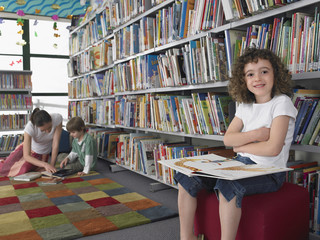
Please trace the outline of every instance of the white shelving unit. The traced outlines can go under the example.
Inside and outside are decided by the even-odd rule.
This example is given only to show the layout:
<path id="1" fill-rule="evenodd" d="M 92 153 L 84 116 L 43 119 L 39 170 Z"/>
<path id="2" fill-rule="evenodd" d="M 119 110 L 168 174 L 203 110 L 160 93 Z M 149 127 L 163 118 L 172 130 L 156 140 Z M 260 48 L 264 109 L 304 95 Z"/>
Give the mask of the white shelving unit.
<path id="1" fill-rule="evenodd" d="M 11 116 L 20 115 L 18 114 L 25 115 L 25 119 L 24 124 L 28 123 L 29 116 L 32 110 L 32 97 L 31 93 L 32 89 L 31 77 L 32 73 L 31 71 L 20 71 L 0 70 L 0 86 L 1 104 L 0 111 L 3 117 L 11 115 Z M 5 127 L 3 122 L 0 126 L 0 136 L 8 135 L 8 138 L 13 136 L 17 133 L 22 132 L 24 128 L 24 125 L 19 128 L 14 126 L 13 119 L 10 123 L 7 119 L 8 123 Z M 6 147 L 4 145 L 0 151 L 0 155 L 7 155 L 17 146 L 13 144 L 9 149 L 2 149 Z M 21 99 L 25 99 L 28 98 L 27 102 L 24 103 L 19 100 L 17 96 L 21 96 Z M 29 104 L 27 105 L 21 105 L 23 104 Z M 4 100 L 7 99 L 7 101 Z"/>
<path id="2" fill-rule="evenodd" d="M 265 22 L 272 23 L 274 17 L 288 17 L 295 12 L 302 12 L 313 13 L 316 6 L 320 6 L 320 0 L 301 0 L 287 5 L 264 11 L 243 19 L 239 19 L 224 23 L 223 25 L 207 31 L 201 32 L 192 36 L 169 43 L 161 46 L 155 47 L 121 59 L 114 59 L 114 63 L 109 66 L 106 66 L 100 69 L 91 71 L 87 73 L 69 78 L 74 79 L 88 75 L 106 71 L 113 68 L 119 64 L 125 63 L 140 56 L 152 54 L 159 54 L 164 52 L 169 49 L 182 46 L 194 40 L 198 40 L 210 34 L 224 34 L 224 30 L 235 29 L 245 29 L 249 26 Z M 190 92 L 204 91 L 209 89 L 214 91 L 223 92 L 227 92 L 228 81 L 217 81 L 208 83 L 174 87 L 156 88 L 132 91 L 117 92 L 113 95 L 108 96 L 79 99 L 70 99 L 69 102 L 78 101 L 86 101 L 107 98 L 116 99 L 117 97 L 153 93 L 166 93 L 179 92 L 185 94 L 190 94 Z M 113 128 L 117 128 L 130 131 L 143 132 L 147 132 L 181 138 L 185 138 L 197 141 L 214 141 L 221 144 L 223 140 L 223 136 L 219 135 L 208 135 L 190 134 L 160 131 L 148 128 L 127 127 L 120 125 L 97 125 L 94 126 Z M 139 15 L 134 17 L 125 23 L 115 28 L 111 34 L 103 39 L 113 39 L 123 29 L 135 23 L 139 23 L 142 18 L 150 16 L 155 16 L 156 12 L 173 4 L 175 0 L 168 0 L 147 10 Z M 320 72 L 303 72 L 305 73 L 293 74 L 292 78 L 295 83 L 316 89 L 320 89 L 319 79 L 320 77 Z M 313 153 L 316 154 L 320 153 L 320 147 L 305 145 L 292 145 L 291 149 L 296 151 Z M 87 24 L 94 19 L 94 15 L 91 18 L 71 32 L 70 35 L 74 34 Z M 71 58 L 80 54 L 88 50 L 97 43 L 95 43 L 83 50 L 70 56 Z M 144 173 L 138 172 L 140 174 L 158 181 L 154 176 L 148 176 Z M 320 239 L 319 237 L 311 234 L 313 239 Z M 131 169 L 123 165 L 123 168 L 130 170 Z"/>

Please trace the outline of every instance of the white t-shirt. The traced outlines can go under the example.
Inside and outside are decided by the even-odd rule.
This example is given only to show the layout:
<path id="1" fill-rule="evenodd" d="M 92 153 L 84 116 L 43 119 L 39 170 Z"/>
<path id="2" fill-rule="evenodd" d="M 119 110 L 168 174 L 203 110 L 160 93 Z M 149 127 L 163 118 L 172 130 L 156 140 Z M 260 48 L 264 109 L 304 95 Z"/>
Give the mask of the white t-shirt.
<path id="1" fill-rule="evenodd" d="M 39 154 L 47 154 L 51 152 L 52 148 L 53 137 L 56 127 L 61 124 L 63 119 L 61 114 L 53 113 L 54 114 L 50 114 L 52 119 L 52 128 L 50 133 L 42 132 L 41 133 L 40 129 L 32 124 L 31 121 L 28 122 L 24 130 L 27 133 L 32 137 L 31 147 L 32 151 L 33 151 Z"/>
<path id="2" fill-rule="evenodd" d="M 246 132 L 252 130 L 258 129 L 262 127 L 270 128 L 273 120 L 275 118 L 282 115 L 286 115 L 290 117 L 288 131 L 285 139 L 285 143 L 280 154 L 274 157 L 263 156 L 259 156 L 247 153 L 238 153 L 241 155 L 249 158 L 258 164 L 263 164 L 269 166 L 273 165 L 280 167 L 285 167 L 288 160 L 289 155 L 289 151 L 293 137 L 294 130 L 295 124 L 295 119 L 297 114 L 297 110 L 294 106 L 291 100 L 288 96 L 284 95 L 279 95 L 274 97 L 269 102 L 261 104 L 240 104 L 237 110 L 235 115 L 243 121 L 244 128 L 243 126 L 242 132 Z"/>

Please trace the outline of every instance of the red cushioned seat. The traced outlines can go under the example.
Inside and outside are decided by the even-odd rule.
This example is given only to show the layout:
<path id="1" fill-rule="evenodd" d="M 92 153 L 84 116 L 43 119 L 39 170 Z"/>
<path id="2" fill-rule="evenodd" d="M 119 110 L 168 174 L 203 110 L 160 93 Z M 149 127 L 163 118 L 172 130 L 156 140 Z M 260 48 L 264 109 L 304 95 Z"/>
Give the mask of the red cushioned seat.
<path id="1" fill-rule="evenodd" d="M 237 235 L 236 240 L 307 240 L 309 229 L 309 196 L 307 190 L 302 187 L 289 183 L 285 183 L 279 191 L 270 193 L 260 194 L 244 197 L 242 204 L 242 215 Z M 198 205 L 195 218 L 195 234 L 197 235 L 201 233 L 205 235 L 206 239 L 211 240 L 220 240 L 221 235 L 218 208 L 219 203 L 215 194 L 201 191 L 198 196 Z"/>

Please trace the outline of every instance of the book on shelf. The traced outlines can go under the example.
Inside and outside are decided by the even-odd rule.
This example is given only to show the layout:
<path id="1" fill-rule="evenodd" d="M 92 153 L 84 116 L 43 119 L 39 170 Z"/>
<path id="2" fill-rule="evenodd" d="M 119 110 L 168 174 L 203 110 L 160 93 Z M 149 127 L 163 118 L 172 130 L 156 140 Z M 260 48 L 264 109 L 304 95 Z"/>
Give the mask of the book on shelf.
<path id="1" fill-rule="evenodd" d="M 317 115 L 315 111 L 317 104 L 318 106 L 319 100 L 320 99 L 312 99 L 310 103 L 309 104 L 307 111 L 303 120 L 301 124 L 301 128 L 300 128 L 296 138 L 295 141 L 298 144 L 300 144 L 306 132 L 308 125 L 311 124 L 310 122 L 313 115 Z"/>
<path id="2" fill-rule="evenodd" d="M 20 181 L 31 181 L 41 177 L 42 173 L 40 172 L 29 172 L 13 177 L 13 180 Z"/>
<path id="3" fill-rule="evenodd" d="M 226 1 L 221 1 L 225 17 L 226 20 L 230 20 L 234 18 L 235 18 L 235 13 L 234 13 L 235 11 L 233 7 L 233 1 L 231 0 L 224 0 Z"/>
<path id="4" fill-rule="evenodd" d="M 199 156 L 168 160 L 163 161 L 159 161 L 159 163 L 165 166 L 175 170 L 184 174 L 188 176 L 198 176 L 216 178 L 224 179 L 229 180 L 234 180 L 253 177 L 269 174 L 277 173 L 282 172 L 286 172 L 292 170 L 289 168 L 272 166 L 268 166 L 259 164 L 246 165 L 238 161 L 219 156 L 215 154 L 205 155 Z"/>
<path id="5" fill-rule="evenodd" d="M 313 134 L 312 134 L 311 138 L 309 142 L 310 145 L 320 146 L 320 120 L 319 120 Z"/>
<path id="6" fill-rule="evenodd" d="M 304 163 L 300 163 L 296 161 L 293 162 L 289 164 L 291 165 L 287 165 L 294 171 L 289 171 L 287 174 L 287 181 L 296 184 L 302 184 L 303 182 L 303 169 L 314 167 L 318 166 L 318 163 L 315 161 Z"/>
<path id="7" fill-rule="evenodd" d="M 242 40 L 246 35 L 246 31 L 240 30 L 230 29 L 226 29 L 225 32 L 225 37 L 226 51 L 227 61 L 229 66 L 232 66 L 233 64 L 240 55 L 241 52 Z M 231 72 L 229 71 L 228 73 L 230 77 L 231 76 Z"/>
<path id="8" fill-rule="evenodd" d="M 154 156 L 154 148 L 156 148 L 159 144 L 163 142 L 163 140 L 162 139 L 152 138 L 150 139 L 141 139 L 140 142 L 140 157 L 143 168 L 142 168 L 144 173 L 148 175 L 155 175 L 155 171 L 156 171 L 155 167 Z"/>

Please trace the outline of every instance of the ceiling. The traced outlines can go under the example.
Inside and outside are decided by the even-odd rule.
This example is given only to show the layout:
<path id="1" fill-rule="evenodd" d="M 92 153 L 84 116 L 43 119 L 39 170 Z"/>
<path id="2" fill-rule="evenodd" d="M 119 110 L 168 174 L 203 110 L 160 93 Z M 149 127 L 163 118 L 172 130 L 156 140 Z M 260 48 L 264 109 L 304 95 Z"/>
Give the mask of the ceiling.
<path id="1" fill-rule="evenodd" d="M 3 11 L 0 11 L 0 18 L 2 13 L 16 13 L 21 10 L 27 15 L 33 15 L 53 17 L 51 16 L 56 15 L 60 18 L 67 18 L 68 15 L 80 15 L 85 13 L 86 9 L 88 3 L 86 1 L 74 0 L 0 0 L 0 9 Z M 85 5 L 81 5 L 80 2 L 85 2 Z"/>

